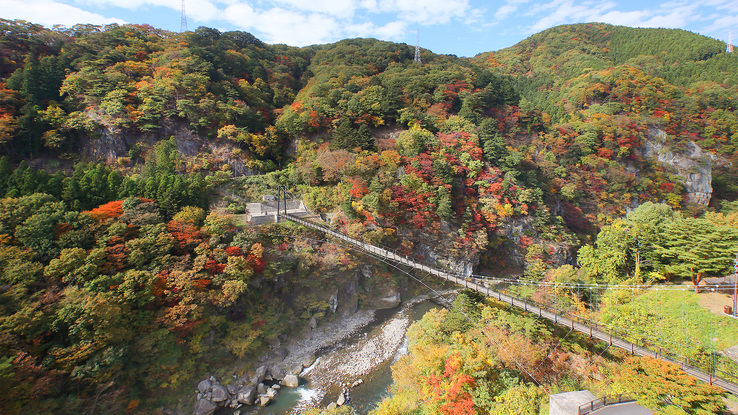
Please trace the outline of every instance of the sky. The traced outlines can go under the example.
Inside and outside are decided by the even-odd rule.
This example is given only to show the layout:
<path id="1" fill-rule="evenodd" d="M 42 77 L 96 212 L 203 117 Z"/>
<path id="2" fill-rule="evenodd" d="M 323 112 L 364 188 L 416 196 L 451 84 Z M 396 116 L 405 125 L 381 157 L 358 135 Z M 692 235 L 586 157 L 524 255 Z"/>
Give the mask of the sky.
<path id="1" fill-rule="evenodd" d="M 412 45 L 419 41 L 420 46 L 437 53 L 471 57 L 480 53 L 509 47 L 533 34 L 561 24 L 599 22 L 636 27 L 680 28 L 726 41 L 733 31 L 733 44 L 738 43 L 738 0 L 600 0 L 306 0 L 185 0 L 187 27 L 191 31 L 202 25 L 223 31 L 238 30 L 247 31 L 267 43 L 282 43 L 294 46 L 330 43 L 346 38 L 369 37 Z M 182 0 L 0 0 L 0 17 L 6 19 L 20 19 L 50 27 L 61 25 L 70 27 L 78 23 L 106 24 L 145 23 L 163 29 L 180 32 Z"/>

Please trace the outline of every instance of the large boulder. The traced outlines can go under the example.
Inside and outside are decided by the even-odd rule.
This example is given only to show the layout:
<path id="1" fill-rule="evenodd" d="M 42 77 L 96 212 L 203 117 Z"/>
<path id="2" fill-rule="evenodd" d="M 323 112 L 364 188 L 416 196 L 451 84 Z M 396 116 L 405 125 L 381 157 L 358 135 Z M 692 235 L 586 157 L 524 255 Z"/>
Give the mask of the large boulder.
<path id="1" fill-rule="evenodd" d="M 346 397 L 344 393 L 342 392 L 340 393 L 339 394 L 336 403 L 339 406 L 343 406 L 346 402 Z"/>
<path id="2" fill-rule="evenodd" d="M 256 388 L 253 386 L 247 386 L 238 391 L 237 398 L 238 402 L 245 405 L 254 405 L 254 400 L 256 396 Z"/>
<path id="3" fill-rule="evenodd" d="M 210 380 L 206 379 L 204 380 L 203 380 L 198 384 L 197 388 L 200 393 L 204 394 L 208 392 L 212 386 L 212 384 Z"/>
<path id="4" fill-rule="evenodd" d="M 286 375 L 282 381 L 281 384 L 288 387 L 298 387 L 299 385 L 299 379 L 297 375 L 291 374 L 290 375 Z"/>
<path id="5" fill-rule="evenodd" d="M 256 384 L 263 382 L 265 378 L 267 371 L 267 367 L 262 365 L 263 366 L 258 367 L 255 372 L 255 377 L 257 378 L 256 382 L 252 382 Z"/>
<path id="6" fill-rule="evenodd" d="M 286 374 L 286 370 L 284 366 L 282 365 L 276 365 L 271 367 L 270 372 L 273 379 L 273 380 L 280 381 L 283 379 Z"/>
<path id="7" fill-rule="evenodd" d="M 230 395 L 226 387 L 222 385 L 217 385 L 213 387 L 211 400 L 218 403 L 223 402 L 230 399 Z"/>
<path id="8" fill-rule="evenodd" d="M 200 399 L 197 403 L 193 415 L 211 415 L 215 412 L 218 407 L 215 403 L 205 399 Z"/>
<path id="9" fill-rule="evenodd" d="M 307 355 L 302 358 L 301 363 L 304 368 L 310 367 L 316 360 L 316 356 L 312 353 Z"/>
<path id="10" fill-rule="evenodd" d="M 259 383 L 257 386 L 257 393 L 261 395 L 261 394 L 265 394 L 267 389 L 266 385 L 262 383 Z"/>
<path id="11" fill-rule="evenodd" d="M 293 363 L 287 368 L 286 373 L 288 375 L 298 375 L 302 372 L 303 368 L 303 364 L 300 362 L 296 363 Z"/>

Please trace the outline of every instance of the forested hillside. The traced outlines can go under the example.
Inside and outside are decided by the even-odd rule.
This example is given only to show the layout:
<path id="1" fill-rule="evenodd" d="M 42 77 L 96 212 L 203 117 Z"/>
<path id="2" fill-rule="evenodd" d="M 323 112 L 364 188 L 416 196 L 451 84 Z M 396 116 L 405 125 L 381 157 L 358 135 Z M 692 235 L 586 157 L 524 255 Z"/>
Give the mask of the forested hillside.
<path id="1" fill-rule="evenodd" d="M 535 35 L 507 49 L 462 59 L 421 50 L 422 63 L 414 62 L 411 46 L 367 38 L 301 48 L 265 44 L 250 34 L 203 28 L 179 34 L 143 25 L 76 26 L 51 30 L 27 22 L 0 20 L 0 387 L 0 412 L 146 412 L 170 403 L 162 391 L 192 389 L 192 379 L 231 359 L 254 356 L 290 328 L 326 314 L 328 295 L 320 288 L 342 286 L 357 274 L 359 259 L 330 244 L 302 241 L 286 236 L 306 232 L 283 224 L 252 229 L 231 213 L 243 213 L 242 199 L 252 201 L 284 184 L 312 210 L 330 215 L 334 226 L 347 234 L 453 270 L 572 282 L 618 283 L 692 280 L 727 274 L 738 238 L 735 203 L 738 192 L 738 55 L 725 53 L 725 43 L 681 30 L 637 29 L 599 24 L 560 26 Z M 456 382 L 458 365 L 448 358 L 473 351 L 440 345 L 454 336 L 430 339 L 415 330 L 417 350 L 429 347 L 453 365 L 450 373 L 433 372 L 437 382 Z M 499 374 L 507 386 L 480 397 L 490 411 L 495 392 L 504 405 L 511 394 L 538 396 L 512 368 Z M 408 290 L 406 282 L 375 263 L 376 276 L 361 295 L 365 305 L 379 292 Z M 486 324 L 500 312 L 480 305 L 477 320 Z M 588 308 L 590 298 L 578 297 L 566 306 Z M 458 337 L 471 342 L 476 334 L 466 329 Z M 565 374 L 550 377 L 558 386 L 567 382 Z"/>

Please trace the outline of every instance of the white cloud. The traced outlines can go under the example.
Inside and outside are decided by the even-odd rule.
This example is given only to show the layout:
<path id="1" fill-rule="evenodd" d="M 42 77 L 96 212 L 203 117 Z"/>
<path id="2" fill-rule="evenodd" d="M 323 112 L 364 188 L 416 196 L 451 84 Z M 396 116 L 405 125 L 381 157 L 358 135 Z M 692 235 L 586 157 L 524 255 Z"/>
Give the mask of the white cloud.
<path id="1" fill-rule="evenodd" d="M 711 3 L 721 7 L 733 7 L 723 0 L 671 1 L 634 10 L 622 10 L 622 6 L 614 2 L 600 3 L 589 1 L 577 2 L 573 0 L 554 0 L 554 1 L 536 6 L 531 14 L 541 16 L 540 11 L 547 11 L 546 15 L 540 18 L 525 31 L 531 34 L 560 24 L 586 22 L 600 22 L 637 27 L 649 27 L 682 28 L 707 19 L 701 12 Z"/>
<path id="2" fill-rule="evenodd" d="M 66 26 L 72 26 L 79 23 L 102 24 L 118 23 L 121 24 L 125 23 L 123 20 L 115 18 L 108 18 L 99 14 L 93 13 L 59 2 L 48 0 L 35 0 L 21 2 L 12 0 L 0 0 L 0 10 L 2 10 L 2 18 L 13 20 L 14 19 L 19 19 L 31 21 L 49 27 L 58 24 Z"/>
<path id="3" fill-rule="evenodd" d="M 247 30 L 255 30 L 265 36 L 264 40 L 269 43 L 285 43 L 290 45 L 301 46 L 325 42 L 335 37 L 340 31 L 340 26 L 337 21 L 329 16 L 317 13 L 306 14 L 275 7 L 264 11 L 255 10 L 245 3 L 239 3 L 226 7 L 224 15 L 226 20 L 235 25 Z"/>
<path id="4" fill-rule="evenodd" d="M 352 17 L 358 6 L 357 1 L 353 0 L 275 0 L 282 6 L 288 6 L 292 9 L 313 13 L 319 13 L 344 18 L 348 18 Z"/>
<path id="5" fill-rule="evenodd" d="M 433 24 L 445 24 L 455 18 L 462 18 L 468 15 L 472 10 L 468 0 L 379 0 L 377 3 L 377 12 L 396 14 L 399 19 L 411 22 L 424 24 L 428 25 Z"/>
<path id="6" fill-rule="evenodd" d="M 359 24 L 348 25 L 343 32 L 343 37 L 372 37 L 387 40 L 399 40 L 405 38 L 408 32 L 408 24 L 403 21 L 393 21 L 381 26 L 377 26 L 370 22 L 366 22 Z"/>
<path id="7" fill-rule="evenodd" d="M 107 7 L 112 6 L 132 10 L 144 9 L 150 7 L 165 7 L 177 11 L 181 10 L 181 0 L 84 0 L 85 4 L 101 7 Z M 200 21 L 207 22 L 220 17 L 221 11 L 214 3 L 208 0 L 198 0 L 196 1 L 187 1 L 185 5 L 186 13 L 188 17 Z"/>
<path id="8" fill-rule="evenodd" d="M 507 4 L 504 5 L 498 8 L 495 14 L 495 19 L 500 20 L 504 19 L 516 11 L 517 11 L 518 7 L 517 5 Z"/>

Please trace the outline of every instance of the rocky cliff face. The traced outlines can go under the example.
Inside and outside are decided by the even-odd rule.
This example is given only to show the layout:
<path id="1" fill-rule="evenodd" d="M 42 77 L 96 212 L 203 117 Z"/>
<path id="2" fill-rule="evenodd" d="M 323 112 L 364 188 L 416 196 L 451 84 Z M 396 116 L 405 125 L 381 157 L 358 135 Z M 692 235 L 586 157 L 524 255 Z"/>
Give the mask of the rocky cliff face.
<path id="1" fill-rule="evenodd" d="M 716 156 L 705 152 L 694 142 L 690 142 L 689 148 L 685 151 L 677 153 L 672 151 L 665 146 L 666 134 L 661 130 L 654 129 L 649 132 L 648 137 L 644 142 L 641 153 L 646 157 L 655 158 L 663 164 L 672 168 L 676 174 L 682 178 L 687 192 L 688 202 L 707 206 L 711 198 L 712 192 L 712 167 Z"/>

